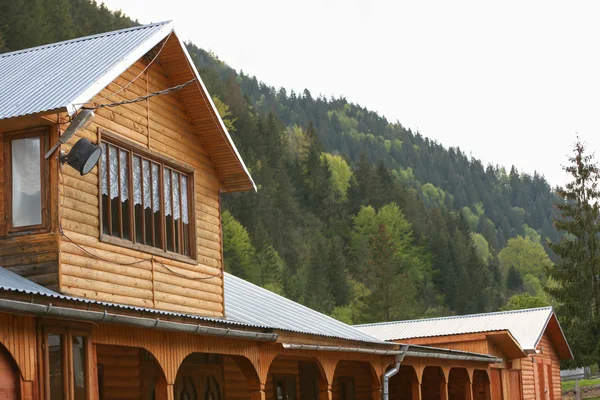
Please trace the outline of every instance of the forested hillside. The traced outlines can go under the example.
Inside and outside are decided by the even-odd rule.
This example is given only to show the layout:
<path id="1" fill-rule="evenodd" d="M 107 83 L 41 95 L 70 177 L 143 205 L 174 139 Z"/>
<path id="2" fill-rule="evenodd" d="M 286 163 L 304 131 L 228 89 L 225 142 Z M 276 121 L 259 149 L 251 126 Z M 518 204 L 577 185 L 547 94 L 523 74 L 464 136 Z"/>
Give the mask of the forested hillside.
<path id="1" fill-rule="evenodd" d="M 344 98 L 314 97 L 307 89 L 300 93 L 274 88 L 227 66 L 214 55 L 189 42 L 189 50 L 257 184 L 258 192 L 225 195 L 223 220 L 226 270 L 335 317 L 354 323 L 484 311 L 552 302 L 541 288 L 548 283 L 543 266 L 551 264 L 545 240 L 559 237 L 552 223 L 554 193 L 542 176 L 482 163 L 455 148 L 448 148 Z M 88 0 L 0 0 L 0 53 L 89 34 L 131 26 L 137 22 Z"/>

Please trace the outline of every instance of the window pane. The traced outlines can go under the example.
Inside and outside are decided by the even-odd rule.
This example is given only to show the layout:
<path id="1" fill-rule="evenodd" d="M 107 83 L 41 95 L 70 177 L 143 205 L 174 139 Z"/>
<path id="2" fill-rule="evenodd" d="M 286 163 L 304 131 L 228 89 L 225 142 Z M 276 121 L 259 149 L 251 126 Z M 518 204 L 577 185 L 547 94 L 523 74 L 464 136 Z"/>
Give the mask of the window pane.
<path id="1" fill-rule="evenodd" d="M 152 163 L 152 197 L 153 205 L 152 203 L 153 216 L 154 222 L 153 223 L 154 229 L 155 247 L 163 248 L 162 237 L 162 226 L 160 200 L 160 190 L 159 169 L 159 165 Z"/>
<path id="2" fill-rule="evenodd" d="M 174 247 L 173 240 L 174 240 L 173 233 L 174 225 L 172 207 L 172 200 L 171 177 L 171 170 L 167 168 L 163 168 L 163 173 L 164 184 L 163 191 L 164 198 L 165 218 L 165 223 L 166 233 L 165 237 L 167 242 L 166 245 L 167 250 L 174 251 Z"/>
<path id="3" fill-rule="evenodd" d="M 72 340 L 73 368 L 74 394 L 74 400 L 85 400 L 86 396 L 85 363 L 86 359 L 85 342 L 85 338 L 80 336 L 74 336 Z"/>
<path id="4" fill-rule="evenodd" d="M 183 250 L 181 247 L 180 239 L 182 226 L 181 225 L 181 208 L 180 201 L 181 199 L 179 179 L 179 174 L 172 170 L 173 198 L 173 211 L 174 219 L 175 251 L 183 254 Z"/>
<path id="5" fill-rule="evenodd" d="M 119 169 L 118 150 L 115 146 L 109 145 L 108 148 L 109 152 L 108 159 L 109 165 L 108 172 L 110 201 L 111 223 L 112 230 L 111 235 L 119 237 L 121 236 L 121 224 L 119 212 L 121 206 L 119 200 Z"/>
<path id="6" fill-rule="evenodd" d="M 109 220 L 110 212 L 108 207 L 109 205 L 108 175 L 107 152 L 107 147 L 105 143 L 101 143 L 100 145 L 102 149 L 100 164 L 101 178 L 101 193 L 102 205 L 101 203 L 102 211 L 102 229 L 104 234 L 111 234 L 109 227 Z"/>
<path id="7" fill-rule="evenodd" d="M 63 400 L 64 398 L 63 376 L 62 351 L 62 336 L 54 334 L 49 334 L 47 338 L 49 361 L 48 359 L 49 374 L 50 398 L 52 400 Z"/>
<path id="8" fill-rule="evenodd" d="M 12 227 L 20 227 L 42 224 L 41 174 L 40 153 L 40 138 L 24 138 L 11 141 L 12 175 Z"/>
<path id="9" fill-rule="evenodd" d="M 144 243 L 143 220 L 143 205 L 142 186 L 143 182 L 141 157 L 133 155 L 133 188 L 135 231 L 136 242 L 140 243 Z"/>
<path id="10" fill-rule="evenodd" d="M 129 156 L 129 152 L 119 148 L 120 193 L 121 199 L 122 214 L 123 238 L 131 241 L 131 234 L 132 222 L 130 212 L 130 204 L 129 187 L 130 179 Z"/>
<path id="11" fill-rule="evenodd" d="M 182 237 L 183 243 L 183 252 L 186 256 L 191 254 L 190 243 L 190 233 L 189 220 L 188 199 L 187 178 L 185 175 L 181 175 L 181 191 L 182 207 L 181 211 L 182 215 L 183 235 Z"/>

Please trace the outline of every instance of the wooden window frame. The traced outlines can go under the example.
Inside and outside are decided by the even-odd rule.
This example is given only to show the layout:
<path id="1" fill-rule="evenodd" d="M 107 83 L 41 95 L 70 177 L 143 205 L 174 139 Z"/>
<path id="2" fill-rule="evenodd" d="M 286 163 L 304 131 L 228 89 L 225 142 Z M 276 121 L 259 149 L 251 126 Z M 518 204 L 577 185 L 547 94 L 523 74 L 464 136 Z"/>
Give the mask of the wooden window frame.
<path id="1" fill-rule="evenodd" d="M 92 356 L 94 350 L 91 338 L 91 331 L 88 325 L 76 322 L 54 321 L 42 321 L 40 325 L 41 338 L 40 343 L 42 357 L 40 359 L 40 369 L 42 385 L 42 399 L 50 400 L 50 394 L 49 347 L 47 341 L 48 335 L 53 334 L 60 335 L 61 339 L 62 353 L 62 373 L 64 397 L 65 400 L 74 400 L 74 384 L 73 361 L 72 338 L 76 336 L 80 336 L 85 338 L 85 346 L 86 356 L 84 361 L 85 369 L 84 379 L 86 391 L 85 396 L 86 400 L 93 399 L 94 382 L 92 378 L 92 372 L 94 368 L 92 361 L 96 358 Z"/>
<path id="2" fill-rule="evenodd" d="M 116 146 L 129 152 L 129 165 L 133 169 L 132 159 L 134 154 L 144 159 L 151 161 L 150 166 L 154 163 L 159 164 L 160 196 L 160 210 L 162 226 L 160 230 L 162 248 L 136 242 L 134 203 L 130 201 L 130 216 L 132 223 L 130 228 L 130 240 L 110 235 L 104 233 L 103 226 L 101 165 L 99 167 L 98 177 L 99 217 L 99 237 L 100 241 L 119 246 L 195 265 L 197 263 L 196 220 L 195 169 L 188 165 L 184 164 L 165 155 L 149 149 L 127 139 L 106 129 L 98 128 L 98 144 L 103 143 Z M 186 176 L 188 181 L 187 185 L 188 193 L 189 243 L 190 254 L 187 255 L 167 250 L 166 219 L 164 201 L 164 175 L 163 171 L 165 167 Z M 129 196 L 133 199 L 133 181 L 129 178 Z M 179 228 L 181 243 L 183 228 Z M 150 219 L 154 229 L 154 218 Z M 134 173 L 130 171 L 130 178 Z M 145 223 L 145 217 L 142 224 L 143 227 Z M 143 236 L 147 235 L 144 229 Z M 171 194 L 173 190 L 171 185 Z"/>
<path id="3" fill-rule="evenodd" d="M 299 400 L 298 393 L 298 384 L 296 375 L 290 374 L 272 374 L 273 388 L 273 399 L 276 400 L 278 399 L 277 392 L 277 381 L 284 381 L 284 391 L 285 389 L 285 384 L 287 380 L 294 380 L 294 399 Z M 285 400 L 288 398 L 287 393 L 284 393 Z"/>
<path id="4" fill-rule="evenodd" d="M 41 233 L 49 231 L 50 227 L 49 220 L 49 192 L 48 188 L 50 184 L 49 173 L 50 169 L 49 160 L 44 159 L 44 156 L 49 147 L 50 129 L 47 127 L 35 127 L 29 129 L 5 133 L 3 134 L 4 160 L 4 178 L 5 186 L 4 199 L 6 227 L 3 234 L 7 236 L 15 236 L 27 234 Z M 13 187 L 12 176 L 12 149 L 11 142 L 14 140 L 36 137 L 40 139 L 40 157 L 41 201 L 41 224 L 18 227 L 12 227 L 12 191 Z"/>
<path id="5" fill-rule="evenodd" d="M 352 399 L 342 399 L 345 400 L 356 400 L 356 384 L 355 377 L 353 376 L 342 376 L 338 378 L 338 396 L 341 400 L 342 390 L 342 385 L 346 384 L 350 384 L 352 388 Z"/>

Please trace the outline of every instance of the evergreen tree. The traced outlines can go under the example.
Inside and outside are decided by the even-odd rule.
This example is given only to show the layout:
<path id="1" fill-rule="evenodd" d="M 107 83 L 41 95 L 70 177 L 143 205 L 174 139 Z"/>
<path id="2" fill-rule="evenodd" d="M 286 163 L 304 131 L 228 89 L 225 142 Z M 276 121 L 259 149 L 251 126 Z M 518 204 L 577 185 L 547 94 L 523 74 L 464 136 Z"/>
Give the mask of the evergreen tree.
<path id="1" fill-rule="evenodd" d="M 556 205 L 558 216 L 555 222 L 557 228 L 567 233 L 562 240 L 550 244 L 551 249 L 559 256 L 560 260 L 554 267 L 548 268 L 548 273 L 558 285 L 547 288 L 548 292 L 560 302 L 559 316 L 575 356 L 576 363 L 580 365 L 600 364 L 600 197 L 598 186 L 600 174 L 593 155 L 588 154 L 585 147 L 578 139 L 574 147 L 574 155 L 569 158 L 569 164 L 563 168 L 573 179 L 563 188 L 559 188 L 557 192 L 562 201 Z"/>

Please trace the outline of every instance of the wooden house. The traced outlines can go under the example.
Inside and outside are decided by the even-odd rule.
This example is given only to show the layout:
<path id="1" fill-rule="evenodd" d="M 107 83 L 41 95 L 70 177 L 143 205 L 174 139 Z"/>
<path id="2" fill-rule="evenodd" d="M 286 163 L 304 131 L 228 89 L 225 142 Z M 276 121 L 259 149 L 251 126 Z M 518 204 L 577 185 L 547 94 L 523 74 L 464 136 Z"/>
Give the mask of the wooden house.
<path id="1" fill-rule="evenodd" d="M 172 23 L 163 22 L 0 54 L 0 254 L 0 399 L 105 399 L 235 399 L 320 400 L 401 399 L 490 399 L 490 367 L 504 361 L 492 354 L 386 342 L 224 272 L 220 193 L 255 189 L 255 185 Z M 389 383 L 394 374 L 403 378 Z"/>
<path id="2" fill-rule="evenodd" d="M 560 369 L 560 360 L 571 360 L 573 356 L 552 307 L 481 314 L 362 325 L 356 328 L 379 339 L 392 342 L 416 344 L 495 355 L 504 361 L 491 366 L 490 373 L 492 395 L 493 399 L 516 400 L 560 400 L 562 396 Z"/>

